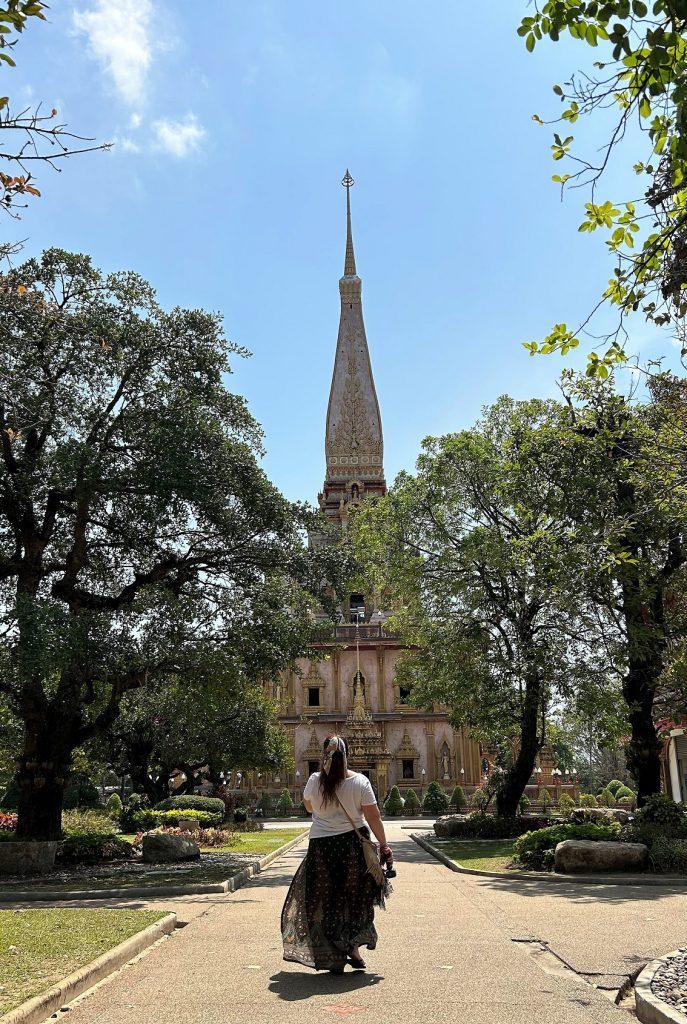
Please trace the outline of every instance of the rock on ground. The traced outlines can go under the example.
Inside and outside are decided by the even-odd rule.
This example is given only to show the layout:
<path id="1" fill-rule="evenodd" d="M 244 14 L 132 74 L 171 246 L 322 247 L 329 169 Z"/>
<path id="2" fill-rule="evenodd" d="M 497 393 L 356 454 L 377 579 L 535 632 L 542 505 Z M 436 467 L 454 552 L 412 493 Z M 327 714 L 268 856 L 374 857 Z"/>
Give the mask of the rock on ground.
<path id="1" fill-rule="evenodd" d="M 598 873 L 643 871 L 648 860 L 648 849 L 644 844 L 586 840 L 565 840 L 557 844 L 555 851 L 555 871 L 562 873 Z"/>
<path id="2" fill-rule="evenodd" d="M 143 836 L 142 847 L 143 861 L 148 863 L 175 862 L 196 859 L 200 858 L 200 849 L 196 842 L 185 836 L 173 835 L 161 833 L 150 833 Z"/>

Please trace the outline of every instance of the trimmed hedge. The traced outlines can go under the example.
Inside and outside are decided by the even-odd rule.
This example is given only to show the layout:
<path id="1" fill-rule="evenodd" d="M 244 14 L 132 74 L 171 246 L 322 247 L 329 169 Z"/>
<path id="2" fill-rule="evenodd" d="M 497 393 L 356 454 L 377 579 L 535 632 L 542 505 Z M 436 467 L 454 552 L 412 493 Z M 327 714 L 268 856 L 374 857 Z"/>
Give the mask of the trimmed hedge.
<path id="1" fill-rule="evenodd" d="M 450 806 L 454 806 L 459 810 L 464 809 L 467 805 L 467 799 L 463 787 L 460 785 L 456 785 L 450 799 Z"/>
<path id="2" fill-rule="evenodd" d="M 449 806 L 449 798 L 438 782 L 432 781 L 429 785 L 422 804 L 422 808 L 425 813 L 440 815 L 445 814 Z"/>
<path id="3" fill-rule="evenodd" d="M 597 799 L 591 792 L 586 794 L 581 794 L 579 798 L 579 803 L 580 807 L 585 808 L 598 808 L 598 803 Z"/>
<path id="4" fill-rule="evenodd" d="M 480 812 L 473 812 L 467 817 L 462 819 L 458 816 L 450 816 L 447 820 L 451 822 L 451 838 L 464 839 L 480 838 L 487 839 L 505 839 L 516 838 L 524 833 L 543 828 L 550 824 L 551 819 L 547 817 L 499 817 Z"/>
<path id="5" fill-rule="evenodd" d="M 570 839 L 606 841 L 620 840 L 620 826 L 616 821 L 605 825 L 583 824 L 559 824 L 526 833 L 514 842 L 514 855 L 525 866 L 539 869 L 552 866 L 553 854 L 558 843 Z"/>
<path id="6" fill-rule="evenodd" d="M 135 831 L 147 831 L 162 826 L 177 827 L 180 821 L 191 819 L 196 820 L 201 827 L 207 828 L 216 827 L 222 823 L 223 815 L 195 809 L 162 811 L 154 809 L 145 809 L 134 812 L 130 817 L 131 823 Z"/>
<path id="7" fill-rule="evenodd" d="M 404 805 L 403 799 L 401 797 L 398 787 L 394 785 L 391 789 L 383 805 L 383 809 L 385 814 L 392 816 L 398 815 L 402 812 Z"/>
<path id="8" fill-rule="evenodd" d="M 281 816 L 288 816 L 292 814 L 294 810 L 294 804 L 290 793 L 288 789 L 284 788 L 277 804 L 277 813 Z"/>
<path id="9" fill-rule="evenodd" d="M 214 814 L 221 814 L 223 817 L 225 813 L 225 804 L 223 800 L 219 798 L 199 795 L 180 795 L 170 797 L 155 805 L 153 809 L 162 811 L 177 810 L 192 810 L 203 811 Z"/>
<path id="10" fill-rule="evenodd" d="M 422 807 L 419 798 L 414 790 L 411 789 L 406 792 L 405 799 L 404 809 L 406 812 L 410 810 L 418 810 Z"/>

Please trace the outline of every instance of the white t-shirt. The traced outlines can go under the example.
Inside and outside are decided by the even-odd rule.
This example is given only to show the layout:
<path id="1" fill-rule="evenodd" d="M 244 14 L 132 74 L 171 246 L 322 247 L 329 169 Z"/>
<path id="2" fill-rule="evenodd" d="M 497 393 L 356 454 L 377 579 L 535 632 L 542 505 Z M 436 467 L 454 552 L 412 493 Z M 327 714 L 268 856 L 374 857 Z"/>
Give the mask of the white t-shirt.
<path id="1" fill-rule="evenodd" d="M 311 775 L 303 791 L 303 798 L 311 803 L 313 810 L 313 815 L 310 838 L 320 838 L 352 831 L 352 827 L 343 810 L 335 800 L 325 806 L 322 800 L 322 794 L 319 786 L 320 772 Z M 376 805 L 376 800 L 372 786 L 368 778 L 360 773 L 354 773 L 339 784 L 337 791 L 339 799 L 355 824 L 359 828 L 365 825 L 364 807 Z"/>

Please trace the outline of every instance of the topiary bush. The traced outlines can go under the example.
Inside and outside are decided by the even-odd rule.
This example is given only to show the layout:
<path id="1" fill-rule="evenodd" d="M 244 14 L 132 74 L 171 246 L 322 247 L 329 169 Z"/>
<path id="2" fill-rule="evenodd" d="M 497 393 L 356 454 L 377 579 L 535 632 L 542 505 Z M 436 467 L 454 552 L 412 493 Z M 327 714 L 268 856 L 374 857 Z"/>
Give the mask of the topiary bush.
<path id="1" fill-rule="evenodd" d="M 615 796 L 609 789 L 603 789 L 598 796 L 598 804 L 604 807 L 613 807 L 615 804 Z"/>
<path id="2" fill-rule="evenodd" d="M 552 862 L 547 853 L 554 851 L 558 843 L 568 839 L 601 840 L 610 841 L 620 839 L 620 825 L 616 822 L 610 822 L 606 825 L 563 823 L 529 832 L 519 837 L 514 844 L 514 855 L 525 866 L 538 870 Z"/>
<path id="3" fill-rule="evenodd" d="M 258 807 L 262 812 L 263 816 L 268 817 L 273 813 L 273 800 L 267 792 L 263 792 L 258 803 Z"/>
<path id="4" fill-rule="evenodd" d="M 607 784 L 605 788 L 612 793 L 615 798 L 618 794 L 617 791 L 622 788 L 626 788 L 624 783 L 617 779 L 613 779 Z"/>
<path id="5" fill-rule="evenodd" d="M 157 816 L 159 825 L 166 825 L 170 827 L 176 827 L 183 820 L 196 820 L 201 827 L 208 828 L 216 827 L 222 823 L 223 817 L 223 813 L 213 813 L 206 811 L 189 808 L 181 810 L 165 810 L 161 811 L 156 809 L 151 812 Z"/>
<path id="6" fill-rule="evenodd" d="M 429 785 L 422 804 L 422 808 L 424 813 L 436 815 L 444 815 L 448 809 L 449 803 L 449 798 L 441 787 L 438 782 L 432 781 Z"/>
<path id="7" fill-rule="evenodd" d="M 390 816 L 395 816 L 401 813 L 404 806 L 404 802 L 397 786 L 393 786 L 390 791 L 383 805 L 384 813 Z"/>
<path id="8" fill-rule="evenodd" d="M 118 824 L 123 811 L 123 804 L 120 796 L 116 793 L 112 793 L 106 803 L 106 809 L 110 818 Z"/>
<path id="9" fill-rule="evenodd" d="M 564 793 L 559 797 L 558 804 L 558 808 L 561 813 L 566 816 L 569 816 L 572 811 L 575 807 L 575 801 L 569 794 Z"/>
<path id="10" fill-rule="evenodd" d="M 598 802 L 596 798 L 593 794 L 588 793 L 586 794 L 580 794 L 579 801 L 580 807 L 585 808 L 598 808 Z"/>
<path id="11" fill-rule="evenodd" d="M 520 798 L 518 802 L 519 809 L 521 814 L 524 814 L 527 808 L 531 806 L 531 802 L 528 796 L 524 792 Z"/>
<path id="12" fill-rule="evenodd" d="M 543 811 L 545 814 L 547 809 L 553 802 L 551 794 L 546 787 L 544 787 L 538 790 L 537 799 L 537 803 L 541 805 Z"/>
<path id="13" fill-rule="evenodd" d="M 407 812 L 411 811 L 416 812 L 420 810 L 421 804 L 416 792 L 412 789 L 411 789 L 406 792 L 405 798 L 404 811 Z"/>
<path id="14" fill-rule="evenodd" d="M 454 807 L 458 810 L 461 810 L 467 807 L 467 799 L 463 787 L 460 785 L 456 785 L 450 799 L 450 806 Z"/>
<path id="15" fill-rule="evenodd" d="M 481 810 L 488 804 L 489 796 L 483 788 L 478 788 L 470 795 L 470 805 L 479 810 Z"/>
<path id="16" fill-rule="evenodd" d="M 294 807 L 293 801 L 289 790 L 284 788 L 277 804 L 277 813 L 281 816 L 287 816 L 293 813 Z"/>
<path id="17" fill-rule="evenodd" d="M 634 795 L 630 796 L 621 796 L 617 801 L 620 807 L 627 810 L 634 810 L 635 806 L 636 800 Z"/>
<path id="18" fill-rule="evenodd" d="M 170 797 L 154 805 L 154 809 L 163 811 L 176 810 L 194 810 L 203 811 L 224 816 L 225 812 L 225 803 L 221 798 L 189 794 Z"/>

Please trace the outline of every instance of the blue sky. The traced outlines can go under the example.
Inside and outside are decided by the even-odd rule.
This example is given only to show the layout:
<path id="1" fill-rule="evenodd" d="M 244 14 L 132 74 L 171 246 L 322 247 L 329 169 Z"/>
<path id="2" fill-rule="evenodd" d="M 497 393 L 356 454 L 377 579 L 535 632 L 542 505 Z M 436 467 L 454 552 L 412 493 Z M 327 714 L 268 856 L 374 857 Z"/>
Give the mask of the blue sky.
<path id="1" fill-rule="evenodd" d="M 554 395 L 561 358 L 529 358 L 520 342 L 541 338 L 555 321 L 576 324 L 590 308 L 610 270 L 601 239 L 577 234 L 583 195 L 560 202 L 549 157 L 550 129 L 535 126 L 531 114 L 552 115 L 558 108 L 550 86 L 597 55 L 578 44 L 544 45 L 529 55 L 516 31 L 526 0 L 496 0 L 483 4 L 353 0 L 343 5 L 311 0 L 224 0 L 212 5 L 166 0 L 53 0 L 49 23 L 32 25 L 18 45 L 16 69 L 0 71 L 15 105 L 43 100 L 76 130 L 116 144 L 111 152 L 71 159 L 60 175 L 41 170 L 42 196 L 8 232 L 27 240 L 28 255 L 52 244 L 87 253 L 105 270 L 134 268 L 155 285 L 162 303 L 221 310 L 229 337 L 252 351 L 252 359 L 237 362 L 230 386 L 244 394 L 266 434 L 265 470 L 290 498 L 314 500 L 323 481 L 325 416 L 338 324 L 338 278 L 342 274 L 345 236 L 345 193 L 339 183 L 347 166 L 357 181 L 352 193 L 354 239 L 370 348 L 383 419 L 387 480 L 414 463 L 422 437 L 470 427 L 484 406 L 506 392 L 518 398 Z M 638 186 L 613 165 L 602 198 L 634 197 Z M 660 348 L 640 320 L 632 347 L 651 357 Z M 602 142 L 581 125 L 591 149 Z"/>

